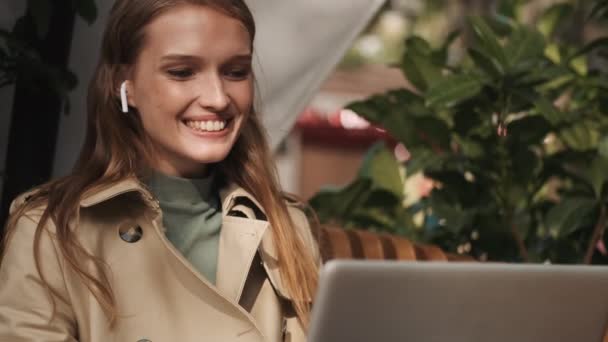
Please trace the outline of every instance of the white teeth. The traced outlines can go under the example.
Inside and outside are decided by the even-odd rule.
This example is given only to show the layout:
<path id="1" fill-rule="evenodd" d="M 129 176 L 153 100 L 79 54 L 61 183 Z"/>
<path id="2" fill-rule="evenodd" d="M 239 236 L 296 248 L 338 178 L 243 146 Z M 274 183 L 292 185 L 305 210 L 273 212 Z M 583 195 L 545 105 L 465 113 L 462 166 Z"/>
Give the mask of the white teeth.
<path id="1" fill-rule="evenodd" d="M 198 130 L 205 131 L 219 131 L 223 130 L 226 126 L 226 121 L 220 121 L 216 120 L 210 121 L 196 121 L 188 120 L 190 121 L 186 121 L 186 125 L 191 128 Z"/>

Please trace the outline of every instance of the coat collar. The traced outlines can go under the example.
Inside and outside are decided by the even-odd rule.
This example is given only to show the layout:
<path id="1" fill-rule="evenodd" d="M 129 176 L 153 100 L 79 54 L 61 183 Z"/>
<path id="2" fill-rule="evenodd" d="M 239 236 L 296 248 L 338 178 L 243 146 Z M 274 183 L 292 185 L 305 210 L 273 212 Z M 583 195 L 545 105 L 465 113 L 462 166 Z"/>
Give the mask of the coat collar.
<path id="1" fill-rule="evenodd" d="M 103 186 L 94 187 L 84 194 L 80 202 L 80 206 L 84 208 L 90 207 L 112 199 L 121 195 L 132 192 L 140 194 L 145 202 L 152 207 L 157 208 L 158 204 L 154 197 L 146 187 L 137 178 L 125 178 L 123 180 Z M 261 212 L 265 215 L 266 213 L 262 206 L 254 196 L 237 184 L 232 183 L 219 190 L 222 206 L 222 210 L 224 214 L 228 213 L 228 209 L 232 208 L 237 198 L 242 197 L 246 198 Z"/>
<path id="2" fill-rule="evenodd" d="M 222 207 L 223 224 L 220 233 L 220 241 L 216 282 L 217 289 L 225 295 L 238 302 L 243 290 L 251 264 L 258 250 L 271 280 L 279 292 L 285 296 L 281 285 L 278 270 L 278 255 L 272 234 L 267 221 L 258 219 L 255 214 L 256 210 L 266 216 L 264 209 L 256 198 L 243 188 L 235 184 L 230 184 L 219 191 Z M 84 194 L 80 202 L 82 208 L 92 207 L 127 193 L 139 193 L 143 201 L 160 214 L 160 208 L 156 199 L 137 178 L 128 178 L 106 186 L 94 188 Z M 228 215 L 231 209 L 236 207 L 246 217 L 237 217 Z M 239 205 L 238 201 L 243 198 L 247 199 L 248 206 Z"/>
<path id="3" fill-rule="evenodd" d="M 151 201 L 153 202 L 153 196 L 145 188 L 140 181 L 135 178 L 127 178 L 120 181 L 106 185 L 98 186 L 92 188 L 84 193 L 81 199 L 80 204 L 81 207 L 86 208 L 91 207 L 126 193 L 135 192 L 140 193 L 142 197 L 147 203 Z"/>

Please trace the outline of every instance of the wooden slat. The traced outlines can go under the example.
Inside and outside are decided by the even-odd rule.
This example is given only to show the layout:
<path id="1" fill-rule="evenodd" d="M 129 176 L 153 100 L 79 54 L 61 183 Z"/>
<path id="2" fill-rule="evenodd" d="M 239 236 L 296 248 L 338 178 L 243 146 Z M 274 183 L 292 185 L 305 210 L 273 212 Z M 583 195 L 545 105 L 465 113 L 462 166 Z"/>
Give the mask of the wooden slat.
<path id="1" fill-rule="evenodd" d="M 396 260 L 415 260 L 417 259 L 414 245 L 408 240 L 395 235 L 391 235 L 390 237 L 395 248 L 396 252 Z"/>
<path id="2" fill-rule="evenodd" d="M 378 234 L 366 231 L 360 230 L 356 230 L 355 232 L 360 240 L 362 247 L 363 251 L 363 255 L 365 259 L 384 259 L 384 254 L 382 244 Z"/>
<path id="3" fill-rule="evenodd" d="M 322 252 L 324 261 L 337 258 L 344 259 L 380 259 L 434 261 L 475 261 L 471 257 L 453 254 L 446 254 L 438 247 L 431 245 L 416 245 L 404 238 L 396 235 L 388 234 L 381 234 L 369 231 L 361 230 L 344 229 L 337 226 L 322 226 L 320 246 L 322 247 Z"/>
<path id="4" fill-rule="evenodd" d="M 463 255 L 450 253 L 446 253 L 447 260 L 451 262 L 463 262 L 476 261 L 474 258 L 468 255 Z"/>
<path id="5" fill-rule="evenodd" d="M 397 250 L 395 245 L 392 240 L 391 235 L 387 234 L 378 234 L 378 236 L 382 245 L 384 259 L 391 260 L 396 260 L 397 258 Z"/>
<path id="6" fill-rule="evenodd" d="M 346 233 L 343 229 L 339 228 L 329 227 L 322 228 L 325 230 L 328 242 L 332 246 L 328 249 L 331 251 L 331 255 L 328 256 L 329 259 L 344 258 L 352 258 L 353 255 L 351 245 L 348 237 Z"/>
<path id="7" fill-rule="evenodd" d="M 448 261 L 447 257 L 443 251 L 437 247 L 430 245 L 416 245 L 415 248 L 416 252 L 417 260 L 440 261 Z"/>
<path id="8" fill-rule="evenodd" d="M 328 260 L 332 259 L 334 254 L 333 249 L 332 242 L 330 239 L 328 230 L 324 227 L 320 227 L 318 234 L 318 243 L 321 256 L 323 264 L 327 262 Z"/>

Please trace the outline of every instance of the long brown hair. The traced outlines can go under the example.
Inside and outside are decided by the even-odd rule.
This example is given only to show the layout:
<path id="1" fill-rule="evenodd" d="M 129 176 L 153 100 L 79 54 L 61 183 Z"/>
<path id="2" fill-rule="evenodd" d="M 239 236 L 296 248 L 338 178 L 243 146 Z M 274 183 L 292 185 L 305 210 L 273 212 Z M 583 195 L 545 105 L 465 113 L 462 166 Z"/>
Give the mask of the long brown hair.
<path id="1" fill-rule="evenodd" d="M 68 265 L 78 274 L 105 311 L 111 324 L 116 320 L 116 303 L 107 277 L 103 271 L 98 277 L 88 271 L 82 264 L 83 257 L 92 261 L 103 270 L 106 266 L 103 262 L 85 250 L 69 227 L 78 216 L 79 203 L 85 192 L 131 177 L 141 177 L 149 166 L 153 154 L 149 149 L 146 135 L 138 115 L 125 115 L 120 110 L 117 90 L 126 66 L 133 65 L 145 41 L 145 27 L 155 17 L 176 6 L 187 3 L 211 7 L 240 21 L 249 32 L 252 44 L 255 36 L 255 25 L 251 12 L 242 0 L 117 0 L 112 8 L 103 39 L 100 59 L 88 89 L 86 138 L 73 172 L 69 175 L 40 186 L 30 200 L 16 210 L 7 223 L 6 243 L 20 216 L 32 208 L 46 204 L 35 235 L 34 249 L 37 269 L 49 291 L 61 300 L 66 300 L 49 286 L 40 270 L 39 246 L 41 232 L 51 219 L 56 228 L 56 236 L 59 248 Z M 247 117 L 240 135 L 227 158 L 218 165 L 225 179 L 235 183 L 254 194 L 266 211 L 280 259 L 280 273 L 283 281 L 294 300 L 294 308 L 304 327 L 308 326 L 311 299 L 316 289 L 318 265 L 313 252 L 299 236 L 289 213 L 278 183 L 266 137 L 258 116 L 254 112 Z"/>

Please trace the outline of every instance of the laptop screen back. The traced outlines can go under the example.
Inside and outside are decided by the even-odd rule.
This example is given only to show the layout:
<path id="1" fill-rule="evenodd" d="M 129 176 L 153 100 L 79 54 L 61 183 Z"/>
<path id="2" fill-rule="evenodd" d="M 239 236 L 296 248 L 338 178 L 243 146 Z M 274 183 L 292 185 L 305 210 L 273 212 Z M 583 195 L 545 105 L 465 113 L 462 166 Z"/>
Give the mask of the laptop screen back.
<path id="1" fill-rule="evenodd" d="M 319 290 L 313 309 L 309 340 L 314 342 L 399 341 L 439 341 L 443 342 L 502 341 L 534 342 L 543 341 L 602 341 L 608 322 L 608 267 L 463 263 L 428 263 L 380 261 L 332 260 L 325 265 L 321 273 Z"/>

